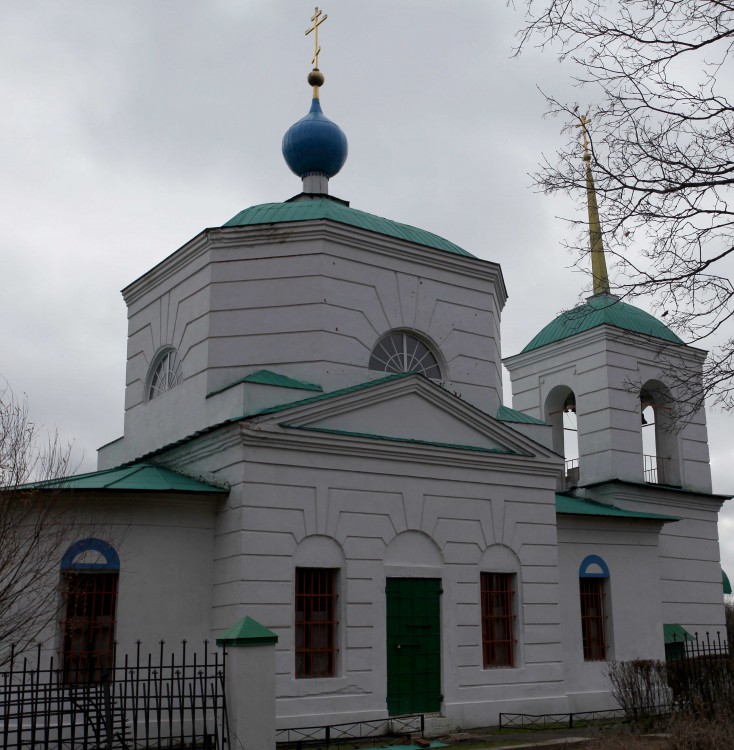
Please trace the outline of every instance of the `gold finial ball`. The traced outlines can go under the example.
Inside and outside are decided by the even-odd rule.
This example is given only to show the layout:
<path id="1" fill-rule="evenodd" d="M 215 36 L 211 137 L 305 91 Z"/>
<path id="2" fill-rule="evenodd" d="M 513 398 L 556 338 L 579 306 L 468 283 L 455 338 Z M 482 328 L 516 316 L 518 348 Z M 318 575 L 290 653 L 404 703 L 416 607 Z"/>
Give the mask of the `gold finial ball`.
<path id="1" fill-rule="evenodd" d="M 324 76 L 318 68 L 314 68 L 308 75 L 308 78 L 307 78 L 309 85 L 319 87 L 323 85 L 324 81 Z"/>

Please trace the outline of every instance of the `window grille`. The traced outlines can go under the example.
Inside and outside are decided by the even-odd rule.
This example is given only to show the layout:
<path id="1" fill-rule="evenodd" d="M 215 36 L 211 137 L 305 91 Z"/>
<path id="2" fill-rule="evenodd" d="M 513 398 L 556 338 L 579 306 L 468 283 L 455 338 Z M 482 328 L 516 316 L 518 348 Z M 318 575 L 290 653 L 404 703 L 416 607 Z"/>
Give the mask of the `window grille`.
<path id="1" fill-rule="evenodd" d="M 175 349 L 170 349 L 161 357 L 156 366 L 150 382 L 148 398 L 152 399 L 176 387 L 182 379 L 182 366 L 177 353 Z"/>
<path id="2" fill-rule="evenodd" d="M 336 631 L 338 623 L 336 617 L 336 571 L 332 569 L 298 568 L 296 572 L 296 604 L 295 608 L 296 662 L 296 678 L 334 677 L 336 671 Z"/>
<path id="3" fill-rule="evenodd" d="M 381 339 L 372 351 L 368 365 L 368 369 L 392 373 L 419 372 L 432 379 L 441 379 L 441 372 L 436 358 L 427 345 L 415 337 L 406 333 L 399 332 L 389 334 Z"/>
<path id="4" fill-rule="evenodd" d="M 514 625 L 513 600 L 513 574 L 481 573 L 482 640 L 483 646 L 483 667 L 515 667 L 515 641 L 513 633 Z"/>
<path id="5" fill-rule="evenodd" d="M 595 577 L 597 578 L 580 578 L 580 592 L 582 635 L 584 659 L 590 661 L 606 660 L 607 647 L 605 635 L 604 596 L 605 578 Z"/>
<path id="6" fill-rule="evenodd" d="M 113 666 L 115 619 L 118 577 L 118 572 L 69 571 L 63 573 L 65 605 L 63 625 L 63 655 L 64 675 L 66 682 L 97 682 L 101 680 L 105 672 Z"/>

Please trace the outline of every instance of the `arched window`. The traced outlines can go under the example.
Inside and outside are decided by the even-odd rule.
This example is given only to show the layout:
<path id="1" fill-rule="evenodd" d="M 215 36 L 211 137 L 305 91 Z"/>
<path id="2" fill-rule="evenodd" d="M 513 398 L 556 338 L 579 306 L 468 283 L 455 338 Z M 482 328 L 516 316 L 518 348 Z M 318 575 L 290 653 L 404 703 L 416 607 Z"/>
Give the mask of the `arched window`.
<path id="1" fill-rule="evenodd" d="M 608 595 L 608 589 L 609 569 L 603 559 L 597 555 L 589 555 L 581 562 L 579 570 L 579 579 L 582 637 L 584 660 L 589 661 L 601 661 L 606 660 L 609 646 L 607 624 L 606 620 L 608 607 L 606 602 Z"/>
<path id="2" fill-rule="evenodd" d="M 87 538 L 76 542 L 69 547 L 61 561 L 62 590 L 64 595 L 62 628 L 64 677 L 67 682 L 97 682 L 101 680 L 105 671 L 113 666 L 116 605 L 120 563 L 118 554 L 111 545 L 97 538 Z"/>
<path id="3" fill-rule="evenodd" d="M 518 618 L 522 609 L 519 594 L 520 562 L 515 553 L 508 547 L 502 544 L 494 544 L 485 550 L 480 561 L 480 590 L 482 645 L 482 661 L 484 669 L 504 667 L 516 667 L 520 665 L 520 642 L 522 628 Z"/>
<path id="4" fill-rule="evenodd" d="M 345 564 L 343 548 L 333 539 L 319 534 L 303 538 L 292 556 L 295 567 L 295 678 L 326 678 L 338 676 L 340 606 L 340 573 Z"/>
<path id="5" fill-rule="evenodd" d="M 149 400 L 154 398 L 172 389 L 178 385 L 182 378 L 182 367 L 176 349 L 170 348 L 165 350 L 156 357 L 152 369 L 152 374 L 149 380 L 148 395 Z"/>
<path id="6" fill-rule="evenodd" d="M 552 436 L 553 450 L 565 457 L 565 487 L 570 488 L 578 485 L 580 476 L 578 434 L 576 408 L 576 398 L 574 393 L 568 386 L 557 386 L 551 390 L 546 400 L 545 411 L 545 418 L 552 426 Z"/>
<path id="7" fill-rule="evenodd" d="M 404 332 L 391 332 L 380 339 L 371 353 L 368 365 L 369 369 L 391 373 L 398 373 L 417 372 L 433 379 L 441 379 L 442 375 L 437 358 L 428 345 L 411 334 Z"/>

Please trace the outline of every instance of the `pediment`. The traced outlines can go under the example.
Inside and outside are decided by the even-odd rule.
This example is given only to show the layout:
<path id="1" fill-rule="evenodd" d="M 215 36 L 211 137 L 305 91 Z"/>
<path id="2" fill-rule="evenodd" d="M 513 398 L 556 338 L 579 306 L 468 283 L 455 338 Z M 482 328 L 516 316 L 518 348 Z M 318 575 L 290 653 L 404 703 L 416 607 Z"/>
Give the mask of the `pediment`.
<path id="1" fill-rule="evenodd" d="M 428 444 L 440 447 L 506 454 L 515 454 L 557 458 L 551 451 L 460 399 L 423 376 L 409 375 L 396 378 L 390 377 L 334 393 L 321 396 L 280 409 L 259 422 L 275 422 L 279 428 L 356 436 L 372 439 Z"/>

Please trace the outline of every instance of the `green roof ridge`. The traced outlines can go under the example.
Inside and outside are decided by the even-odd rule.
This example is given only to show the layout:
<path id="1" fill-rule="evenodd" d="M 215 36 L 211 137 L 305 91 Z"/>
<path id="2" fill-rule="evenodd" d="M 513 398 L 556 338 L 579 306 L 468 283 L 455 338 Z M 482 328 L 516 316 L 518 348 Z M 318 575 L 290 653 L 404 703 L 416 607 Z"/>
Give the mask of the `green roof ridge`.
<path id="1" fill-rule="evenodd" d="M 584 304 L 562 313 L 540 331 L 525 347 L 521 353 L 525 353 L 562 340 L 605 324 L 624 330 L 677 344 L 684 344 L 683 340 L 660 321 L 648 313 L 621 300 L 614 295 L 601 294 L 590 297 Z"/>
<path id="2" fill-rule="evenodd" d="M 534 424 L 548 426 L 549 423 L 518 411 L 504 405 L 499 405 L 496 416 L 497 420 L 514 423 Z"/>
<path id="3" fill-rule="evenodd" d="M 222 227 L 236 227 L 278 223 L 326 219 L 446 252 L 467 257 L 476 257 L 467 251 L 446 239 L 425 230 L 361 211 L 330 198 L 318 198 L 280 203 L 270 203 L 253 206 L 242 211 L 225 223 Z"/>

